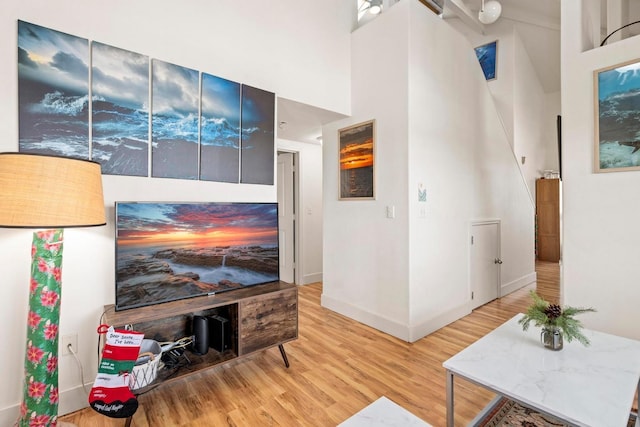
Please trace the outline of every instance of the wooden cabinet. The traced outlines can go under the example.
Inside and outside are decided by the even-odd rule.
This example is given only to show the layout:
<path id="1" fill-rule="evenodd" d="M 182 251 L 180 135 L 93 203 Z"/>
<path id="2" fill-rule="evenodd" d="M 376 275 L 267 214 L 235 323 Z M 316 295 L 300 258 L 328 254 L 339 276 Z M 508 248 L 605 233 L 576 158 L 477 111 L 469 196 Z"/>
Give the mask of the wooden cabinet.
<path id="1" fill-rule="evenodd" d="M 288 362 L 282 344 L 297 339 L 298 333 L 298 294 L 296 285 L 281 282 L 275 282 L 221 293 L 214 295 L 181 300 L 162 304 L 121 311 L 115 311 L 114 305 L 105 306 L 104 323 L 119 328 L 129 325 L 135 330 L 144 333 L 146 338 L 153 339 L 160 342 L 173 341 L 192 334 L 191 323 L 194 315 L 224 317 L 230 324 L 230 340 L 228 348 L 220 353 L 212 348 L 203 356 L 188 352 L 190 364 L 176 372 L 166 374 L 159 372 L 156 382 L 164 380 L 169 375 L 174 379 L 274 346 L 279 346 L 286 366 Z"/>
<path id="2" fill-rule="evenodd" d="M 559 179 L 538 179 L 536 182 L 536 245 L 537 259 L 545 261 L 558 262 L 560 258 L 560 194 L 561 188 Z"/>
<path id="3" fill-rule="evenodd" d="M 297 294 L 280 292 L 263 295 L 258 297 L 245 299 L 239 303 L 240 318 L 239 327 L 239 355 L 245 355 L 295 339 L 297 335 L 297 317 L 290 314 L 297 311 Z"/>

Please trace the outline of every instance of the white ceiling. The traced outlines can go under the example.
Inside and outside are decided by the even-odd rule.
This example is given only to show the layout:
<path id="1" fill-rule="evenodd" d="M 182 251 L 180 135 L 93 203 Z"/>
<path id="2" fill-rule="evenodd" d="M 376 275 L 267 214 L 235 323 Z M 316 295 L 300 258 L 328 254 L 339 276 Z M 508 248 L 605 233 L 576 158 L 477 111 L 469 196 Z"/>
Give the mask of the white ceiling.
<path id="1" fill-rule="evenodd" d="M 278 97 L 277 102 L 277 138 L 285 139 L 294 141 L 321 144 L 322 126 L 328 123 L 347 117 L 347 116 L 284 98 Z"/>
<path id="2" fill-rule="evenodd" d="M 502 13 L 499 20 L 507 20 L 514 23 L 539 79 L 544 91 L 548 93 L 560 91 L 560 0 L 498 0 L 502 6 Z M 483 0 L 445 0 L 444 19 L 457 18 L 453 4 L 462 3 L 471 12 L 471 16 L 476 19 Z M 640 20 L 640 0 L 613 0 L 621 1 L 622 13 L 622 23 L 629 23 Z M 612 30 L 607 30 L 607 0 L 601 0 L 601 40 Z M 620 34 L 625 38 L 640 34 L 640 23 L 623 30 Z M 485 25 L 485 34 L 490 34 L 492 26 L 497 24 Z M 613 43 L 615 39 L 610 39 L 609 43 Z"/>
<path id="3" fill-rule="evenodd" d="M 514 23 L 544 91 L 549 94 L 560 91 L 560 0 L 499 0 L 502 6 L 501 20 L 508 20 Z M 322 125 L 347 117 L 343 115 L 284 98 L 278 98 L 277 105 L 277 138 L 320 144 Z M 453 19 L 458 17 L 451 7 L 452 3 L 461 3 L 470 13 L 470 17 L 477 20 L 477 16 L 482 0 L 445 0 L 443 19 Z M 640 0 L 626 0 L 626 23 L 640 19 Z M 638 34 L 640 30 L 640 23 L 626 30 L 628 36 Z M 603 34 L 606 34 L 606 0 L 602 0 L 603 8 Z M 492 25 L 485 25 L 485 34 L 490 34 Z M 389 0 L 392 5 L 398 0 Z"/>

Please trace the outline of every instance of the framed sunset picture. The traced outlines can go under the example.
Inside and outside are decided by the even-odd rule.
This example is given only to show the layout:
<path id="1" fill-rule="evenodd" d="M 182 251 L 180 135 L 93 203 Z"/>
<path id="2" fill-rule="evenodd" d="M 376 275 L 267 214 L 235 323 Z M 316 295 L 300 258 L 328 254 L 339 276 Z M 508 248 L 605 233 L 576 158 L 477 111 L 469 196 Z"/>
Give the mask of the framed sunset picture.
<path id="1" fill-rule="evenodd" d="M 374 145 L 375 133 L 375 120 L 365 122 L 347 127 L 339 130 L 339 162 L 340 166 L 339 179 L 339 200 L 357 200 L 374 199 L 375 175 L 374 171 L 375 161 Z"/>

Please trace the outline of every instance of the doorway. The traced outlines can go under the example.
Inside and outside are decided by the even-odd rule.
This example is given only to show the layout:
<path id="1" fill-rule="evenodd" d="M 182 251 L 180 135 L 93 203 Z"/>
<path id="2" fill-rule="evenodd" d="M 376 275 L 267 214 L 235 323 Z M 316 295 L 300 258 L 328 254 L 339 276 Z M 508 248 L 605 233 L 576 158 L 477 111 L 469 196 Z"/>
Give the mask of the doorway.
<path id="1" fill-rule="evenodd" d="M 500 269 L 502 262 L 500 256 L 500 220 L 493 220 L 491 221 L 485 221 L 473 222 L 471 226 L 470 267 L 471 301 L 471 310 L 476 308 L 496 299 L 500 296 Z"/>
<path id="2" fill-rule="evenodd" d="M 279 243 L 279 262 L 280 280 L 290 283 L 298 283 L 297 276 L 297 249 L 299 246 L 297 228 L 297 172 L 296 168 L 297 162 L 297 153 L 289 152 L 278 152 L 277 161 L 277 188 Z"/>

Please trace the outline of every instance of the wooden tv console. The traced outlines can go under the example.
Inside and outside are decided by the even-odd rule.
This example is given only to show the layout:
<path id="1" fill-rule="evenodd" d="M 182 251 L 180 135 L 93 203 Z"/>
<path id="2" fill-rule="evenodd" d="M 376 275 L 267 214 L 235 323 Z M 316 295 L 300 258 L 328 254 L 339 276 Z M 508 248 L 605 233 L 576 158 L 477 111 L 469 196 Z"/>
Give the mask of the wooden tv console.
<path id="1" fill-rule="evenodd" d="M 144 333 L 146 338 L 161 342 L 174 341 L 186 336 L 192 335 L 191 322 L 194 315 L 209 316 L 218 315 L 230 321 L 230 338 L 227 348 L 220 352 L 212 348 L 203 356 L 187 351 L 190 363 L 176 371 L 163 369 L 158 371 L 157 379 L 146 388 L 150 388 L 163 381 L 172 380 L 278 345 L 286 367 L 290 366 L 282 344 L 298 338 L 298 294 L 296 285 L 280 281 L 223 292 L 213 295 L 180 300 L 156 305 L 116 311 L 114 305 L 105 306 L 104 323 L 119 328 L 130 325 L 134 330 Z M 144 388 L 135 392 L 145 392 Z"/>

